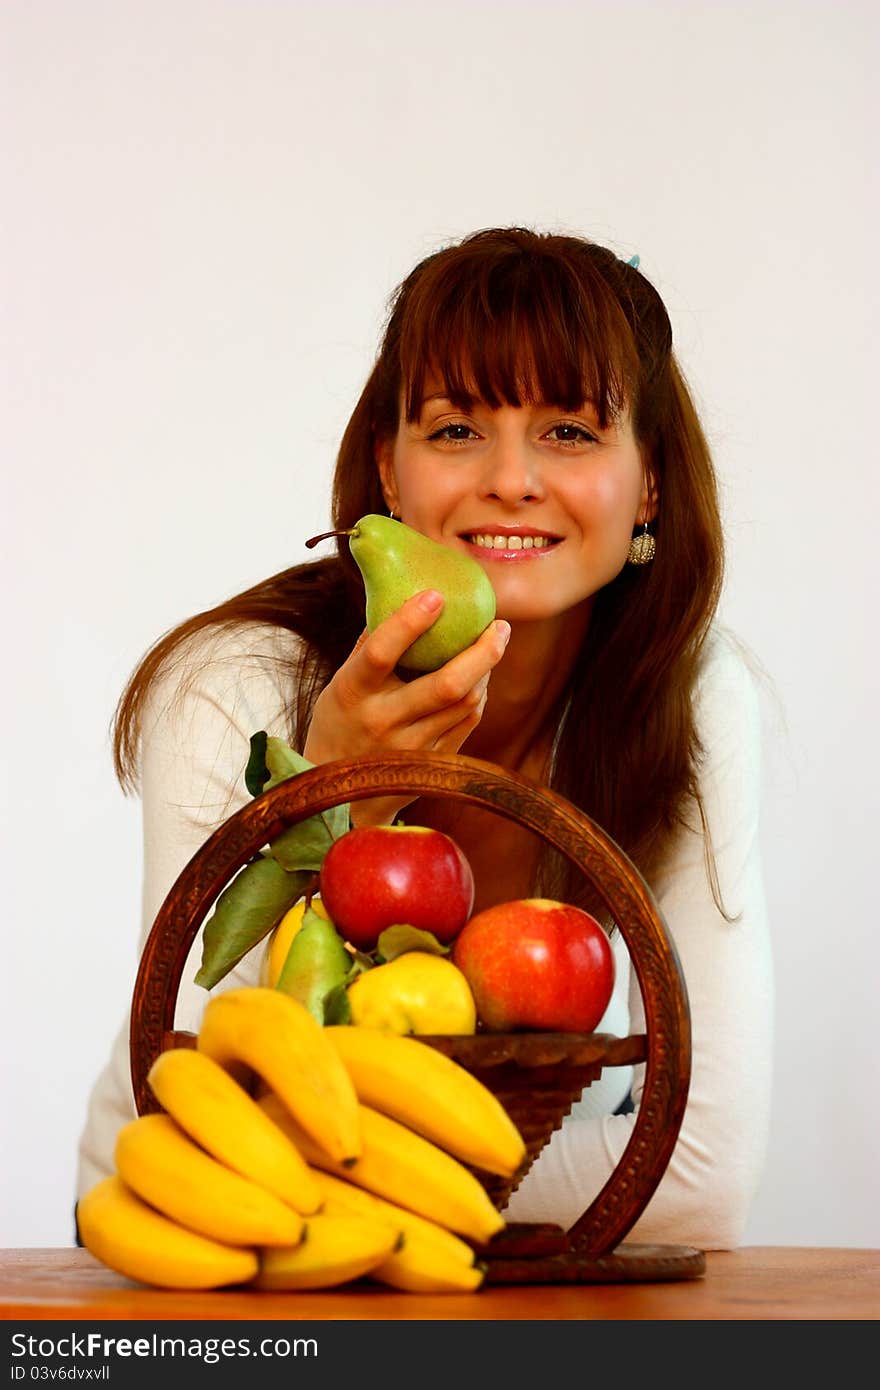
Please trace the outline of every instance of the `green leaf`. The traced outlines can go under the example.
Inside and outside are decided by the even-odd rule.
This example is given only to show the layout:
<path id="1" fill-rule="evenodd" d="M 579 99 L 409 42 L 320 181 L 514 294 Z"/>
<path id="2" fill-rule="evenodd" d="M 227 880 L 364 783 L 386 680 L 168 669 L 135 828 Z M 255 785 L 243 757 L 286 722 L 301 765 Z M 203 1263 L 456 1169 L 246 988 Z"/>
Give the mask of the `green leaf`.
<path id="1" fill-rule="evenodd" d="M 343 982 L 330 990 L 324 999 L 323 1022 L 325 1026 L 342 1025 L 347 1025 L 351 1023 L 351 1008 L 346 986 Z"/>
<path id="2" fill-rule="evenodd" d="M 263 730 L 253 734 L 250 739 L 250 754 L 245 773 L 245 781 L 248 791 L 254 796 L 315 766 L 280 739 L 270 736 Z"/>
<path id="3" fill-rule="evenodd" d="M 245 783 L 248 791 L 253 798 L 261 793 L 270 775 L 266 762 L 267 735 L 265 731 L 259 731 L 250 737 L 250 754 L 245 773 Z"/>
<path id="4" fill-rule="evenodd" d="M 357 977 L 376 964 L 372 957 L 349 946 L 346 949 L 350 957 L 350 967 L 345 978 L 326 994 L 324 1002 L 324 1025 L 329 1026 L 336 1024 L 345 1025 L 351 1024 L 352 1016 L 348 987 Z"/>
<path id="5" fill-rule="evenodd" d="M 407 952 L 416 951 L 449 956 L 451 948 L 443 944 L 430 932 L 405 924 L 391 925 L 379 935 L 376 947 L 376 954 L 379 960 L 386 963 Z"/>
<path id="6" fill-rule="evenodd" d="M 288 873 L 271 857 L 261 856 L 247 863 L 217 898 L 213 912 L 204 927 L 201 965 L 194 982 L 210 990 L 256 945 L 276 926 L 286 912 L 305 892 L 311 876 L 308 872 Z"/>
<path id="7" fill-rule="evenodd" d="M 307 870 L 317 873 L 331 844 L 349 829 L 349 803 L 344 803 L 307 819 L 282 832 L 270 845 L 268 852 L 288 872 Z M 282 740 L 260 731 L 250 737 L 251 753 L 245 775 L 246 784 L 252 795 L 257 795 L 315 766 Z"/>
<path id="8" fill-rule="evenodd" d="M 265 761 L 269 777 L 262 790 L 267 790 L 292 777 L 311 769 L 314 765 L 282 740 L 275 737 L 266 737 Z"/>
<path id="9" fill-rule="evenodd" d="M 325 1019 L 325 1002 L 329 994 L 344 984 L 350 971 L 351 959 L 342 939 L 332 922 L 321 916 L 309 906 L 304 913 L 302 924 L 293 939 L 276 985 L 277 989 L 299 1000 L 323 1026 Z"/>
<path id="10" fill-rule="evenodd" d="M 330 812 L 310 817 L 283 831 L 269 844 L 268 851 L 288 873 L 299 869 L 318 872 L 331 845 L 348 827 L 348 805 L 334 808 Z M 338 833 L 334 833 L 338 824 L 340 810 L 345 822 L 344 827 Z"/>
<path id="11" fill-rule="evenodd" d="M 282 741 L 273 737 L 268 737 L 266 747 L 266 764 L 271 777 L 263 789 L 267 790 L 316 766 Z M 291 831 L 297 831 L 303 826 L 322 826 L 327 838 L 327 846 L 348 831 L 350 822 L 349 803 L 342 803 L 310 818 L 299 826 L 292 827 Z M 318 833 L 316 828 L 314 832 L 316 839 Z M 302 867 L 319 867 L 308 865 Z"/>

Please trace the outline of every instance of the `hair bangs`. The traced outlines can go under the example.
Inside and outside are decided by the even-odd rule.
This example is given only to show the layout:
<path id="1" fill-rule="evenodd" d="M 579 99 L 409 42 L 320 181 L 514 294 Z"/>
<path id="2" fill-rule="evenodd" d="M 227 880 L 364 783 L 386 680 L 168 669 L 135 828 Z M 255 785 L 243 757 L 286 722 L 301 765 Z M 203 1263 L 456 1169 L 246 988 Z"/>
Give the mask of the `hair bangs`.
<path id="1" fill-rule="evenodd" d="M 475 266 L 470 258 L 427 268 L 407 305 L 400 336 L 399 361 L 406 419 L 417 419 L 427 390 L 441 389 L 462 410 L 479 398 L 492 409 L 544 402 L 572 411 L 589 402 L 603 427 L 621 413 L 637 392 L 638 354 L 629 323 L 602 277 L 562 264 L 555 258 L 518 251 Z"/>

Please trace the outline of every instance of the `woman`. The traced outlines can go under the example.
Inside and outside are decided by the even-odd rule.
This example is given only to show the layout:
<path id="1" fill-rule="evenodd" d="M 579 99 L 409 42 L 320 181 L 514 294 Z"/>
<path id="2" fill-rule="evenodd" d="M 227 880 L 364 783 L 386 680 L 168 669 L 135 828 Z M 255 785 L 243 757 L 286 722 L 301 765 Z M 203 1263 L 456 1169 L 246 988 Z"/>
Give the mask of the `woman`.
<path id="1" fill-rule="evenodd" d="M 621 845 L 651 884 L 675 940 L 689 992 L 694 1037 L 688 1108 L 670 1167 L 629 1239 L 725 1249 L 740 1241 L 764 1158 L 771 1064 L 772 984 L 758 845 L 759 723 L 754 691 L 736 644 L 714 622 L 724 566 L 716 482 L 706 442 L 672 350 L 671 327 L 660 297 L 635 265 L 584 239 L 513 229 L 482 231 L 422 261 L 397 290 L 379 355 L 341 442 L 333 495 L 334 526 L 341 529 L 380 509 L 483 565 L 496 591 L 497 619 L 471 647 L 436 672 L 401 682 L 394 670 L 404 649 L 437 617 L 439 595 L 417 594 L 371 635 L 365 634 L 363 582 L 343 540 L 338 554 L 284 572 L 182 625 L 152 648 L 125 690 L 116 717 L 116 766 L 125 789 L 140 783 L 146 832 L 142 942 L 173 880 L 216 824 L 249 799 L 243 781 L 250 735 L 261 728 L 286 739 L 315 764 L 388 749 L 462 751 L 545 782 L 583 809 Z M 574 1223 L 611 1174 L 631 1133 L 645 1077 L 611 1068 L 586 1092 L 511 1199 L 509 1219 Z M 522 829 L 486 811 L 449 801 L 380 799 L 353 804 L 356 824 L 403 821 L 439 827 L 456 837 L 475 870 L 477 908 L 537 892 L 595 907 L 578 873 Z M 125 1029 L 93 1094 L 80 1151 L 79 1193 L 111 1169 L 114 1132 L 133 1114 Z M 613 933 L 619 978 L 602 1030 L 623 1033 L 645 1026 L 641 1002 L 619 933 Z M 196 952 L 180 987 L 177 1026 L 195 1028 L 206 995 L 192 985 Z M 222 986 L 256 982 L 260 952 L 252 952 Z"/>

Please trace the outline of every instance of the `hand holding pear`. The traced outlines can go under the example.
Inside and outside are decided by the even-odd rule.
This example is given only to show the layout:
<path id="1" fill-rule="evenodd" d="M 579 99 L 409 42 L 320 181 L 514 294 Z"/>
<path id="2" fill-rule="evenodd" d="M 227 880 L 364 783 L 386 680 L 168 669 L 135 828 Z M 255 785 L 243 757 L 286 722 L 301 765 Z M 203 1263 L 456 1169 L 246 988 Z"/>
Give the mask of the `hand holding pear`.
<path id="1" fill-rule="evenodd" d="M 415 566 L 407 573 L 416 590 L 411 594 L 402 584 L 394 599 L 398 606 L 363 637 L 317 698 L 303 754 L 314 765 L 393 750 L 456 753 L 479 723 L 486 701 L 490 673 L 504 654 L 510 630 L 508 623 L 490 618 L 492 609 L 484 608 L 469 632 L 458 626 L 458 639 L 471 641 L 436 670 L 421 673 L 403 670 L 403 661 L 419 639 L 437 628 L 447 603 L 440 589 L 431 583 L 432 573 Z M 389 823 L 409 799 L 378 798 L 354 805 L 358 825 Z M 483 570 L 468 558 L 430 541 L 431 548 L 474 567 L 488 586 Z M 402 523 L 385 518 L 370 518 L 396 530 L 409 531 Z"/>
<path id="2" fill-rule="evenodd" d="M 367 514 L 349 531 L 325 533 L 306 542 L 307 548 L 331 535 L 348 535 L 350 551 L 365 581 L 367 629 L 372 632 L 418 592 L 432 588 L 443 594 L 443 608 L 435 622 L 404 651 L 397 664 L 406 671 L 433 672 L 474 643 L 493 620 L 496 608 L 494 591 L 486 573 L 469 555 L 447 548 L 403 523 L 378 514 Z"/>

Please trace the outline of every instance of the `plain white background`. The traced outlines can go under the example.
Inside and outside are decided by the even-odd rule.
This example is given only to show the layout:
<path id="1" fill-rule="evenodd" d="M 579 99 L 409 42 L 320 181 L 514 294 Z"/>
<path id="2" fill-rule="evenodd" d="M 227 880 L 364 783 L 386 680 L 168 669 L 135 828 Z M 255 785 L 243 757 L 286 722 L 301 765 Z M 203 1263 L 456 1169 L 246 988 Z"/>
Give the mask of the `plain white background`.
<path id="1" fill-rule="evenodd" d="M 764 852 L 779 994 L 773 1124 L 766 1174 L 747 1233 L 748 1244 L 880 1245 L 876 1058 L 878 757 L 875 593 L 878 514 L 876 426 L 877 196 L 872 170 L 879 11 L 873 0 L 616 1 L 297 4 L 280 0 L 6 0 L 2 8 L 4 597 L 4 855 L 2 1001 L 3 1246 L 70 1244 L 75 1151 L 87 1093 L 130 998 L 140 902 L 140 809 L 117 789 L 110 762 L 108 724 L 124 680 L 150 641 L 185 616 L 305 557 L 304 539 L 328 526 L 329 479 L 339 436 L 371 362 L 389 294 L 420 256 L 478 227 L 511 223 L 586 234 L 641 262 L 669 304 L 678 346 L 715 450 L 730 548 L 723 613 L 766 667 Z"/>

